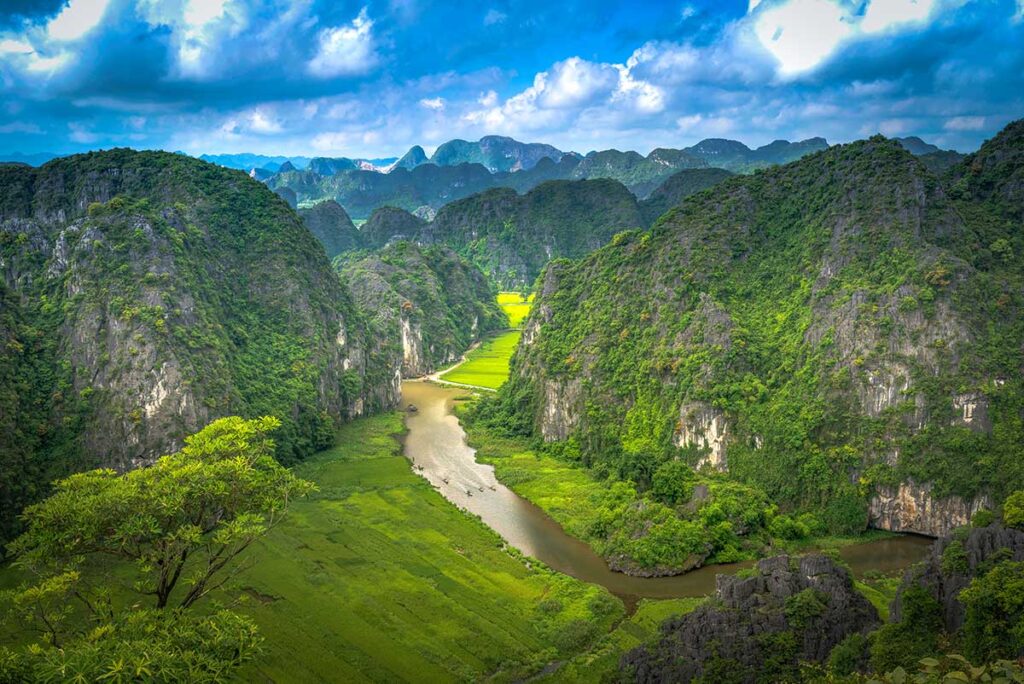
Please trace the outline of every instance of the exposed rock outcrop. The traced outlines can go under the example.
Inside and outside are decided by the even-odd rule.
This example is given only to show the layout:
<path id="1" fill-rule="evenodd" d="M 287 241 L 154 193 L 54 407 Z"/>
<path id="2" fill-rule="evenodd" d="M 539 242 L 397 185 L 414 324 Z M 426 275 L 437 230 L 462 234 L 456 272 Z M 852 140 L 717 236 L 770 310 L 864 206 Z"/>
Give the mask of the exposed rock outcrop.
<path id="1" fill-rule="evenodd" d="M 984 508 L 992 508 L 990 498 L 984 494 L 968 499 L 956 496 L 934 497 L 931 492 L 933 486 L 909 481 L 900 484 L 896 487 L 877 486 L 869 501 L 869 521 L 871 526 L 885 530 L 909 532 L 937 537 L 945 535 L 957 528 L 968 524 L 975 513 Z"/>
<path id="2" fill-rule="evenodd" d="M 982 528 L 973 528 L 966 532 L 945 536 L 934 543 L 929 554 L 921 564 L 908 570 L 891 608 L 891 621 L 899 622 L 902 615 L 902 595 L 908 587 L 915 584 L 925 588 L 942 608 L 945 631 L 952 635 L 963 626 L 965 612 L 964 607 L 957 598 L 960 592 L 969 585 L 973 578 L 987 571 L 994 563 L 1005 560 L 1024 561 L 1024 531 L 993 524 Z M 943 561 L 948 548 L 954 544 L 961 546 L 957 556 L 963 560 L 956 568 Z"/>
<path id="3" fill-rule="evenodd" d="M 726 671 L 734 678 L 745 682 L 768 681 L 772 676 L 784 681 L 799 661 L 823 661 L 840 641 L 854 633 L 867 633 L 879 625 L 879 618 L 873 606 L 855 589 L 849 571 L 824 556 L 807 556 L 798 559 L 781 556 L 760 561 L 754 577 L 717 575 L 715 599 L 685 615 L 668 619 L 661 627 L 661 638 L 653 645 L 636 649 L 623 656 L 620 665 L 624 678 L 643 683 L 688 682 L 700 677 L 713 677 Z"/>

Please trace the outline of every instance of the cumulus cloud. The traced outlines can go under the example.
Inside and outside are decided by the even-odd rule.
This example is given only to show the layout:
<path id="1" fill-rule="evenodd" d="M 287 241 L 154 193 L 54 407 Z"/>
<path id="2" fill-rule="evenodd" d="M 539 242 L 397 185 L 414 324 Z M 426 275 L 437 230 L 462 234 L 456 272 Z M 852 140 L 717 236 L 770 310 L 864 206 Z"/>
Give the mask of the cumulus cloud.
<path id="1" fill-rule="evenodd" d="M 46 25 L 46 33 L 51 40 L 72 41 L 80 39 L 98 26 L 106 12 L 111 0 L 72 0 Z"/>
<path id="2" fill-rule="evenodd" d="M 426 98 L 420 99 L 419 103 L 423 108 L 435 111 L 442 111 L 445 107 L 445 102 L 443 98 L 439 97 L 435 97 L 433 98 Z"/>
<path id="3" fill-rule="evenodd" d="M 308 71 L 316 77 L 327 78 L 356 75 L 365 73 L 377 65 L 378 61 L 372 30 L 374 23 L 368 16 L 365 6 L 351 23 L 337 27 L 324 29 L 319 33 L 317 54 L 308 62 Z"/>

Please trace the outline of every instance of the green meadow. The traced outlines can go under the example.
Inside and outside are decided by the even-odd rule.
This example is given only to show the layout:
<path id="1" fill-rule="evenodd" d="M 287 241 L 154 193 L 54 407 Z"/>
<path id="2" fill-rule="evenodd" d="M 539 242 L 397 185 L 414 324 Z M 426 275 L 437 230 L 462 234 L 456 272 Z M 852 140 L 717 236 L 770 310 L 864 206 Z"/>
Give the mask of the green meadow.
<path id="1" fill-rule="evenodd" d="M 467 354 L 465 362 L 440 377 L 444 381 L 476 386 L 494 390 L 498 389 L 508 378 L 511 357 L 517 347 L 521 334 L 521 330 L 511 330 L 497 335 L 485 341 L 478 347 Z"/>
<path id="2" fill-rule="evenodd" d="M 522 327 L 523 322 L 529 313 L 534 298 L 534 294 L 530 294 L 528 298 L 517 292 L 500 292 L 497 297 L 497 302 L 508 316 L 511 328 L 518 328 Z"/>
<path id="3" fill-rule="evenodd" d="M 479 520 L 464 514 L 434 491 L 427 481 L 412 472 L 395 436 L 402 430 L 401 415 L 393 413 L 359 420 L 342 428 L 338 445 L 298 467 L 298 474 L 317 483 L 319 490 L 311 498 L 294 503 L 286 519 L 253 551 L 254 565 L 237 581 L 232 594 L 247 599 L 242 610 L 254 618 L 266 638 L 265 655 L 242 679 L 285 681 L 463 681 L 487 678 L 504 681 L 533 675 L 550 662 L 576 658 L 608 640 L 623 617 L 623 604 L 605 590 L 548 570 L 536 561 L 528 563 Z"/>
<path id="4" fill-rule="evenodd" d="M 466 362 L 440 376 L 443 381 L 468 385 L 495 390 L 501 387 L 508 378 L 511 357 L 518 345 L 521 335 L 521 327 L 529 312 L 534 295 L 525 296 L 515 292 L 500 292 L 497 297 L 497 302 L 509 317 L 510 325 L 513 329 L 499 334 L 486 340 L 477 348 L 466 354 Z"/>

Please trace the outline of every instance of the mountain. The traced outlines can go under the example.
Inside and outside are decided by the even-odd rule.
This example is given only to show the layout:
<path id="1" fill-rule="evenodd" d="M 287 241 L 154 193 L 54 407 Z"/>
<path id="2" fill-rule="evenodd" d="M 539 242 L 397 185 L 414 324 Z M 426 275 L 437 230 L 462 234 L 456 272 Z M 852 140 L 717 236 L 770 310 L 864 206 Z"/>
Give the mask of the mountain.
<path id="1" fill-rule="evenodd" d="M 370 248 L 382 248 L 390 242 L 401 240 L 418 240 L 427 224 L 424 220 L 409 212 L 395 207 L 386 206 L 375 209 L 361 228 L 361 234 L 365 245 Z"/>
<path id="2" fill-rule="evenodd" d="M 356 162 L 347 158 L 332 158 L 318 157 L 311 160 L 306 168 L 312 172 L 324 176 L 330 176 L 344 170 L 352 170 L 361 168 Z M 284 168 L 279 169 L 279 172 L 295 171 L 294 167 L 286 169 Z"/>
<path id="3" fill-rule="evenodd" d="M 248 171 L 248 175 L 255 180 L 262 182 L 269 180 L 276 172 L 266 168 L 253 167 Z"/>
<path id="4" fill-rule="evenodd" d="M 541 158 L 549 158 L 555 161 L 561 160 L 564 153 L 549 145 L 538 143 L 522 143 L 511 138 L 500 136 L 485 136 L 475 143 L 457 139 L 449 141 L 439 146 L 430 159 L 431 163 L 441 166 L 453 166 L 466 163 L 474 163 L 481 164 L 491 172 L 506 172 L 531 169 Z"/>
<path id="5" fill-rule="evenodd" d="M 918 156 L 939 152 L 940 148 L 932 144 L 927 143 L 917 136 L 912 136 L 908 137 L 897 137 L 892 139 L 913 155 Z"/>
<path id="6" fill-rule="evenodd" d="M 307 157 L 300 157 L 271 156 L 249 153 L 240 153 L 236 154 L 200 154 L 199 159 L 232 169 L 246 170 L 254 168 L 265 168 L 276 171 L 278 167 L 286 162 L 291 162 L 295 168 L 304 168 L 311 160 Z"/>
<path id="7" fill-rule="evenodd" d="M 400 367 L 402 377 L 418 377 L 450 364 L 459 358 L 466 349 L 483 334 L 508 327 L 508 319 L 495 302 L 495 293 L 482 273 L 445 246 L 420 247 L 407 241 L 399 241 L 359 260 L 341 264 L 341 276 L 351 290 L 357 304 L 371 322 L 373 336 L 384 341 L 394 367 Z"/>
<path id="8" fill-rule="evenodd" d="M 293 172 L 297 170 L 295 166 L 291 161 L 285 161 L 278 167 L 277 172 L 282 174 L 290 172 Z"/>
<path id="9" fill-rule="evenodd" d="M 119 149 L 57 159 L 37 169 L 23 166 L 0 166 L 0 340 L 0 496 L 4 536 L 14 529 L 14 514 L 42 493 L 55 477 L 98 465 L 122 470 L 145 464 L 180 447 L 182 438 L 222 415 L 278 416 L 284 425 L 275 434 L 278 460 L 289 464 L 330 442 L 337 422 L 397 404 L 399 395 L 394 372 L 317 242 L 286 203 L 246 174 L 180 155 Z"/>
<path id="10" fill-rule="evenodd" d="M 641 226 L 642 222 L 635 199 L 624 186 L 612 180 L 584 180 L 580 181 L 548 181 L 521 196 L 509 189 L 499 188 L 445 205 L 421 234 L 421 241 L 448 245 L 477 265 L 500 289 L 521 290 L 531 286 L 546 262 L 557 257 L 578 258 L 599 247 L 620 231 Z"/>
<path id="11" fill-rule="evenodd" d="M 457 166 L 438 166 L 434 164 L 424 164 L 411 169 L 397 168 L 387 174 L 364 170 L 342 171 L 330 176 L 323 176 L 311 171 L 293 171 L 277 174 L 267 182 L 272 189 L 287 187 L 294 191 L 299 202 L 335 199 L 355 219 L 365 219 L 378 207 L 389 205 L 413 211 L 424 205 L 437 208 L 453 200 L 465 197 L 493 186 L 496 177 L 480 164 L 461 164 Z"/>
<path id="12" fill-rule="evenodd" d="M 359 167 L 360 160 L 312 160 L 307 170 L 301 171 L 289 164 L 266 182 L 273 188 L 288 187 L 295 191 L 298 203 L 334 198 L 355 219 L 365 219 L 379 206 L 395 206 L 411 212 L 426 207 L 436 210 L 445 204 L 493 188 L 511 188 L 523 194 L 547 181 L 608 178 L 619 181 L 638 197 L 644 198 L 670 176 L 681 169 L 714 167 L 743 172 L 787 162 L 828 146 L 822 138 L 815 138 L 797 143 L 781 141 L 753 150 L 736 141 L 708 140 L 685 150 L 658 148 L 645 157 L 633 151 L 604 150 L 581 157 L 574 153 L 563 153 L 548 145 L 524 144 L 508 138 L 489 136 L 476 143 L 453 139 L 441 146 L 429 161 L 417 145 L 384 174 L 348 166 L 349 161 Z"/>
<path id="13" fill-rule="evenodd" d="M 713 186 L 732 176 L 732 173 L 723 169 L 711 168 L 699 168 L 695 169 L 685 169 L 670 176 L 645 199 L 641 201 L 640 205 L 644 226 L 650 226 L 655 220 L 680 203 L 688 196 Z"/>
<path id="14" fill-rule="evenodd" d="M 653 151 L 646 158 L 635 152 L 622 152 L 615 150 L 592 152 L 582 159 L 572 172 L 571 177 L 577 179 L 610 178 L 622 183 L 639 198 L 644 198 L 665 179 L 680 169 L 704 167 L 708 165 L 703 160 L 680 150 L 657 149 Z"/>
<path id="15" fill-rule="evenodd" d="M 852 635 L 861 637 L 880 625 L 877 610 L 856 588 L 850 571 L 823 554 L 798 557 L 781 556 L 760 560 L 749 576 L 718 575 L 714 598 L 687 614 L 667 619 L 661 628 L 659 641 L 630 650 L 621 660 L 622 681 L 649 684 L 668 682 L 791 682 L 808 681 L 800 677 L 800 664 L 824 662 L 836 646 Z"/>
<path id="16" fill-rule="evenodd" d="M 797 142 L 777 140 L 767 145 L 752 150 L 741 142 L 732 140 L 711 138 L 702 141 L 691 147 L 683 149 L 689 154 L 705 161 L 708 166 L 722 168 L 739 173 L 748 173 L 757 169 L 791 162 L 807 155 L 827 148 L 829 143 L 823 138 L 812 138 Z"/>
<path id="17" fill-rule="evenodd" d="M 626 233 L 580 261 L 555 260 L 545 269 L 511 374 L 493 409 L 506 425 L 527 425 L 526 435 L 560 442 L 595 470 L 650 486 L 652 474 L 675 459 L 762 491 L 785 512 L 813 512 L 832 533 L 852 533 L 869 526 L 941 536 L 1024 484 L 1024 464 L 1019 457 L 1024 407 L 1024 268 L 1021 220 L 1024 195 L 1024 123 L 1013 124 L 944 177 L 937 177 L 897 143 L 880 137 L 825 149 L 794 163 L 728 179 L 687 199 L 646 233 Z"/>
<path id="18" fill-rule="evenodd" d="M 422 147 L 415 145 L 404 155 L 393 164 L 389 171 L 395 168 L 411 169 L 422 164 L 427 163 L 428 159 Z"/>
<path id="19" fill-rule="evenodd" d="M 301 208 L 298 212 L 305 225 L 323 246 L 328 258 L 332 258 L 340 253 L 361 248 L 363 244 L 362 236 L 345 211 L 338 203 L 331 200 L 326 200 L 318 203 L 309 208 Z"/>

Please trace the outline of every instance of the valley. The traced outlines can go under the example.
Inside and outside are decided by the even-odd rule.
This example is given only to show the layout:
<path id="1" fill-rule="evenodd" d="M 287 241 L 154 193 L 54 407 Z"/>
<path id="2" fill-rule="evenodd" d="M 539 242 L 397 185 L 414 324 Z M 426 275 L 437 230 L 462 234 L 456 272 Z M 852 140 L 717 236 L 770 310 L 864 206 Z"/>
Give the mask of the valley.
<path id="1" fill-rule="evenodd" d="M 928 145 L 877 137 L 802 153 L 788 164 L 751 168 L 740 148 L 710 145 L 739 173 L 702 166 L 674 170 L 641 198 L 620 182 L 605 177 L 549 180 L 529 189 L 489 188 L 420 213 L 380 205 L 364 223 L 334 199 L 302 206 L 251 177 L 181 155 L 117 149 L 28 166 L 0 166 L 0 359 L 3 543 L 0 681 L 32 681 L 60 671 L 89 681 L 104 667 L 153 667 L 148 643 L 167 673 L 186 662 L 209 681 L 672 681 L 742 672 L 741 681 L 887 674 L 936 655 L 953 668 L 953 643 L 988 668 L 1014 652 L 983 636 L 990 624 L 1019 624 L 1017 608 L 990 599 L 1024 567 L 1021 375 L 1024 338 L 1021 211 L 1024 127 L 1017 121 L 964 160 L 936 167 Z M 567 162 L 541 156 L 532 169 Z M 348 168 L 313 159 L 322 172 Z"/>

